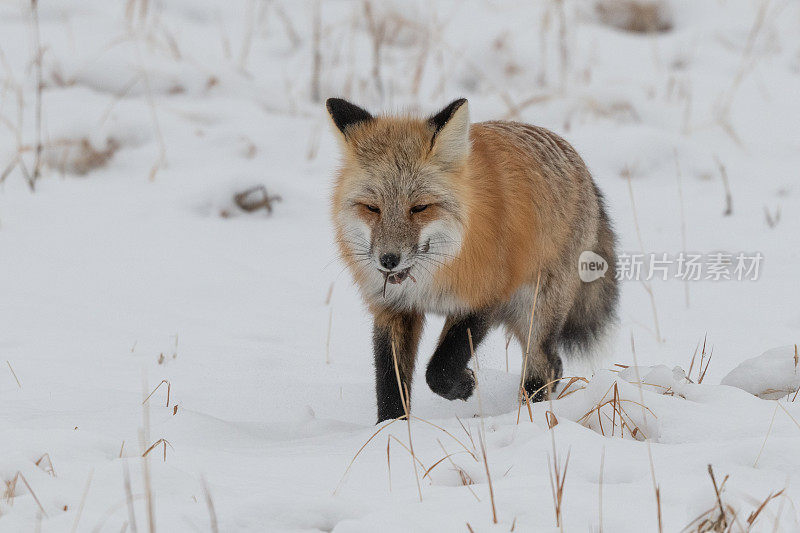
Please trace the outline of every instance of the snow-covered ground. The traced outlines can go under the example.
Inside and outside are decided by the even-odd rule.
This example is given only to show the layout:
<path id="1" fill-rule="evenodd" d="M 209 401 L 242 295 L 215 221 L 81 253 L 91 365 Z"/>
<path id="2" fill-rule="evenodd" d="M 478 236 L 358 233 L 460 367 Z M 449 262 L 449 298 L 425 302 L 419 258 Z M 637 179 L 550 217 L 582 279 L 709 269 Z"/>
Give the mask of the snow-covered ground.
<path id="1" fill-rule="evenodd" d="M 0 531 L 463 531 L 558 531 L 550 476 L 564 474 L 560 514 L 563 531 L 658 531 L 708 529 L 800 531 L 800 402 L 792 402 L 800 382 L 794 344 L 800 342 L 800 185 L 800 3 L 780 0 L 669 1 L 670 31 L 649 35 L 614 29 L 590 1 L 371 2 L 321 1 L 101 0 L 41 1 L 37 12 L 42 55 L 42 175 L 31 192 L 17 157 L 32 174 L 37 141 L 35 27 L 29 2 L 0 1 L 0 383 Z M 343 95 L 372 110 L 433 112 L 456 97 L 467 96 L 474 121 L 509 117 L 549 127 L 576 145 L 605 193 L 624 252 L 677 256 L 682 250 L 702 254 L 707 268 L 715 252 L 763 256 L 757 280 L 624 281 L 619 328 L 607 355 L 592 367 L 567 363 L 567 379 L 552 404 L 517 405 L 520 351 L 497 331 L 480 347 L 479 396 L 454 404 L 434 395 L 417 376 L 411 421 L 376 429 L 368 318 L 336 254 L 326 211 L 337 148 L 320 97 Z M 260 184 L 279 197 L 271 212 L 243 213 L 232 196 Z M 443 319 L 431 318 L 423 340 L 422 358 L 431 351 Z M 733 212 L 726 212 L 724 171 L 729 185 Z M 404 449 L 411 437 L 417 464 Z"/>

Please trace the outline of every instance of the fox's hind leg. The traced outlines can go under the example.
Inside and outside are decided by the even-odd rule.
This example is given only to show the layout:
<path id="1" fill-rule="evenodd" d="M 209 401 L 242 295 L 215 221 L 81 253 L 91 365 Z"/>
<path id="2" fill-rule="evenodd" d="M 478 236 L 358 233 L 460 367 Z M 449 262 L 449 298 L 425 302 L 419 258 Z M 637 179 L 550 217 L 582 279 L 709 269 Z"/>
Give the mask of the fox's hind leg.
<path id="1" fill-rule="evenodd" d="M 561 378 L 563 373 L 563 363 L 558 351 L 561 330 L 568 311 L 568 304 L 571 300 L 570 286 L 560 283 L 542 283 L 541 289 L 537 297 L 533 288 L 520 291 L 504 310 L 504 320 L 508 329 L 512 331 L 522 348 L 523 358 L 521 385 L 533 401 L 541 401 L 547 399 L 550 392 L 555 386 L 553 382 Z M 531 329 L 531 309 L 535 298 L 536 308 Z"/>
<path id="2" fill-rule="evenodd" d="M 472 338 L 473 349 L 477 349 L 478 344 L 482 341 L 492 324 L 492 312 L 474 312 L 464 315 L 448 317 L 440 337 L 439 343 L 428 365 L 426 373 L 426 380 L 432 391 L 441 396 L 450 400 L 460 399 L 465 400 L 471 396 L 475 385 L 474 373 L 467 368 L 471 356 L 469 341 L 469 334 Z"/>
<path id="3" fill-rule="evenodd" d="M 521 379 L 526 393 L 533 402 L 547 400 L 550 393 L 555 387 L 557 381 L 563 376 L 563 364 L 557 350 L 557 337 L 552 335 L 533 345 L 533 341 L 527 357 L 524 352 L 526 344 L 523 344 L 523 374 Z"/>

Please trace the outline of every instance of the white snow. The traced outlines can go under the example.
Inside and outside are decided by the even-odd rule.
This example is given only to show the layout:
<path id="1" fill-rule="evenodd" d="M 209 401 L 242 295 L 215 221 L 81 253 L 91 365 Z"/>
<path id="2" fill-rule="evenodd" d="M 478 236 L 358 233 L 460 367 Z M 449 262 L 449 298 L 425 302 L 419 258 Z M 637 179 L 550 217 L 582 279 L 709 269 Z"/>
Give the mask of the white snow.
<path id="1" fill-rule="evenodd" d="M 406 451 L 410 430 L 404 421 L 383 429 L 351 460 L 376 431 L 369 319 L 333 247 L 327 200 L 338 152 L 322 103 L 312 101 L 314 2 L 179 0 L 116 2 L 39 0 L 39 20 L 43 52 L 42 133 L 46 166 L 32 194 L 18 166 L 0 183 L 0 432 L 0 531 L 211 531 L 210 500 L 219 531 L 467 531 L 557 531 L 548 465 L 567 463 L 561 511 L 564 531 L 658 531 L 657 484 L 664 531 L 697 530 L 700 520 L 718 520 L 718 503 L 707 467 L 711 464 L 732 531 L 800 530 L 800 403 L 792 401 L 799 382 L 793 352 L 800 335 L 800 188 L 800 34 L 797 2 L 670 0 L 674 29 L 654 36 L 623 32 L 601 24 L 590 1 L 564 1 L 566 65 L 562 70 L 559 2 L 485 1 L 373 2 L 373 19 L 385 29 L 377 89 L 372 41 L 362 2 L 321 1 L 320 96 L 346 96 L 371 110 L 434 112 L 456 97 L 467 96 L 474 121 L 512 117 L 551 128 L 576 145 L 605 194 L 624 252 L 762 253 L 764 259 L 758 281 L 650 281 L 658 323 L 643 283 L 624 281 L 619 324 L 606 357 L 593 368 L 568 361 L 567 376 L 552 403 L 521 406 L 516 402 L 521 350 L 494 332 L 478 350 L 480 399 L 451 403 L 427 390 L 423 370 L 444 320 L 430 316 L 420 351 L 410 427 L 417 469 Z M 20 155 L 30 171 L 36 150 L 34 54 L 30 2 L 2 2 L 0 11 L 0 173 Z M 259 184 L 279 197 L 272 214 L 241 212 L 232 195 Z M 95 152 L 114 146 L 110 156 L 77 175 L 87 156 L 84 139 Z M 498 521 L 493 525 L 488 480 L 479 442 L 482 426 Z M 732 192 L 733 213 L 726 217 L 722 163 Z M 772 495 L 750 527 L 747 519 Z"/>
<path id="2" fill-rule="evenodd" d="M 759 397 L 767 399 L 779 399 L 789 395 L 792 399 L 800 387 L 800 373 L 797 368 L 800 364 L 800 354 L 796 345 L 770 349 L 757 357 L 746 360 L 736 367 L 722 379 L 721 384 L 739 388 Z"/>

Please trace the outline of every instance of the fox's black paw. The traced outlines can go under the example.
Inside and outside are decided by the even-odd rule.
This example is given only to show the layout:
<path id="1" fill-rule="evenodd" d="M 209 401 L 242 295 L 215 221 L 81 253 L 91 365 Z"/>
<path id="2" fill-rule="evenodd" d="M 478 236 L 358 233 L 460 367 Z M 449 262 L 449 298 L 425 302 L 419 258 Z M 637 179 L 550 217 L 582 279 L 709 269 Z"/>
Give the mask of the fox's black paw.
<path id="1" fill-rule="evenodd" d="M 545 386 L 548 384 L 543 380 L 534 378 L 526 380 L 525 385 L 525 390 L 531 402 L 538 402 L 547 400 L 549 398 L 550 388 L 555 385 Z"/>
<path id="2" fill-rule="evenodd" d="M 475 386 L 475 379 L 474 372 L 470 369 L 465 369 L 453 376 L 449 375 L 444 376 L 429 372 L 426 376 L 426 381 L 433 392 L 449 400 L 461 399 L 466 401 L 471 396 Z"/>

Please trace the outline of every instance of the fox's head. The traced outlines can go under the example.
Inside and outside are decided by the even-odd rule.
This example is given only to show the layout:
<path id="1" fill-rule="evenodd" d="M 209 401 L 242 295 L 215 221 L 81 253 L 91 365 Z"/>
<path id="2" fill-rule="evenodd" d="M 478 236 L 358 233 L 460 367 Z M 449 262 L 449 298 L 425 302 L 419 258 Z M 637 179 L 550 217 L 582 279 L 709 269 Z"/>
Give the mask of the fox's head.
<path id="1" fill-rule="evenodd" d="M 333 193 L 333 214 L 341 251 L 356 275 L 374 287 L 388 283 L 399 284 L 410 277 L 415 283 L 418 277 L 431 279 L 435 271 L 452 260 L 460 248 L 466 213 L 463 199 L 459 194 L 459 177 L 464 170 L 470 150 L 468 105 L 465 99 L 456 100 L 432 117 L 423 119 L 407 116 L 373 116 L 369 112 L 342 99 L 332 98 L 325 103 L 341 145 L 343 159 Z"/>

